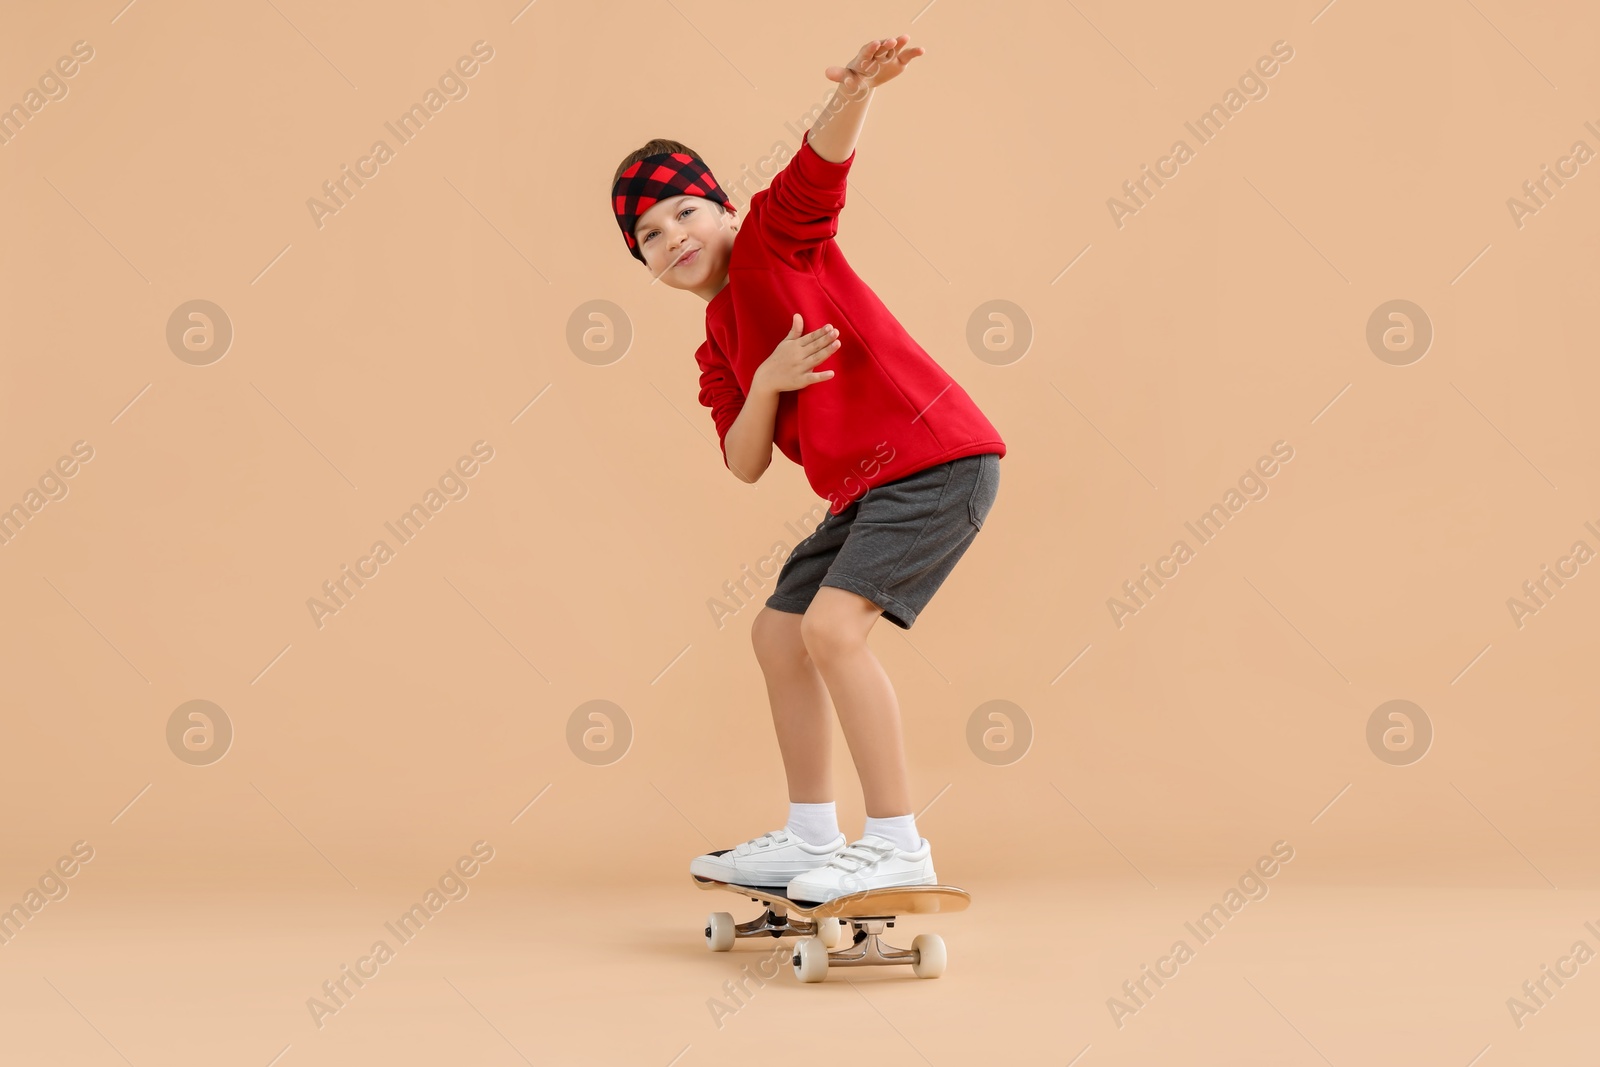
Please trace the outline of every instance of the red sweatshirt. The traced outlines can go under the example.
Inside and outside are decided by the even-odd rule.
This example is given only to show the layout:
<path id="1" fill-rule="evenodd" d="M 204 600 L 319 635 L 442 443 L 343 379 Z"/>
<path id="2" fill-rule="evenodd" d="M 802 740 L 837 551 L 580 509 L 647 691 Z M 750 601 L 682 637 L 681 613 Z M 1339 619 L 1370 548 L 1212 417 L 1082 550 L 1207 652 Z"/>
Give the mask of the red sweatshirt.
<path id="1" fill-rule="evenodd" d="M 1005 442 L 962 387 L 907 333 L 903 326 L 850 267 L 834 239 L 854 153 L 842 163 L 827 162 L 810 146 L 808 129 L 794 158 L 747 205 L 730 254 L 728 283 L 706 305 L 707 341 L 695 352 L 700 374 L 699 403 L 711 409 L 726 464 L 726 433 L 741 410 L 755 372 L 791 330 L 794 313 L 801 313 L 803 333 L 831 323 L 839 330 L 840 347 L 813 370 L 837 372 L 833 378 L 779 394 L 773 439 L 782 454 L 803 467 L 811 488 L 830 501 L 830 513 L 837 514 L 872 487 L 960 457 L 985 453 L 1005 454 Z"/>

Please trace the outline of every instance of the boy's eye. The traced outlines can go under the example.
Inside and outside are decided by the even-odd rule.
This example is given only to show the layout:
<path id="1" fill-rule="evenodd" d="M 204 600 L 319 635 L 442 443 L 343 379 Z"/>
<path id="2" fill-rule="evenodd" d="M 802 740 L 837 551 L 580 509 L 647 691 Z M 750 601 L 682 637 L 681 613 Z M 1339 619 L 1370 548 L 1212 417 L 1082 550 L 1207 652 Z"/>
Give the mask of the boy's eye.
<path id="1" fill-rule="evenodd" d="M 693 212 L 696 207 L 690 206 L 681 210 L 678 214 L 680 218 L 685 214 Z M 643 239 L 646 242 L 659 231 L 653 230 L 647 233 Z"/>

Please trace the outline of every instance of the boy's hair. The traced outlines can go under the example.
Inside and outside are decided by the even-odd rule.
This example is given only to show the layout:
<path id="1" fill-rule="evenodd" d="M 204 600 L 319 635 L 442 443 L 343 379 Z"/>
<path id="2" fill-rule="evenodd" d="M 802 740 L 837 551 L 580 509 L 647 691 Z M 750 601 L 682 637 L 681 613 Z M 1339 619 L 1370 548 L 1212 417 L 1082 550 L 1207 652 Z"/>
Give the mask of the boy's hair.
<path id="1" fill-rule="evenodd" d="M 612 190 L 626 169 L 637 162 L 653 155 L 672 153 L 682 153 L 700 159 L 704 159 L 697 152 L 680 142 L 674 140 L 658 138 L 651 140 L 641 147 L 629 153 L 617 167 L 613 179 Z M 726 213 L 726 208 L 719 203 L 718 207 Z"/>

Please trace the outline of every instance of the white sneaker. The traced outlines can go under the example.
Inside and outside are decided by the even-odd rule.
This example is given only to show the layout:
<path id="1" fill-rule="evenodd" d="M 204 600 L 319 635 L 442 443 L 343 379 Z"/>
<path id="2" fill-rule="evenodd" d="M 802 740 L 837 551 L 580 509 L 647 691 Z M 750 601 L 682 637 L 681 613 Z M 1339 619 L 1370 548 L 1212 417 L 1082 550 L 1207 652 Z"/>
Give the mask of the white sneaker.
<path id="1" fill-rule="evenodd" d="M 867 834 L 841 851 L 825 865 L 797 876 L 788 883 L 786 895 L 791 900 L 822 902 L 837 897 L 873 889 L 920 885 L 937 885 L 938 881 L 931 858 L 931 844 L 924 838 L 919 838 L 920 846 L 916 851 L 905 851 L 881 836 Z"/>
<path id="2" fill-rule="evenodd" d="M 768 832 L 736 846 L 697 857 L 691 862 L 690 873 L 699 877 L 741 885 L 780 889 L 797 876 L 824 866 L 845 848 L 846 839 L 842 833 L 826 845 L 813 845 L 784 829 Z"/>

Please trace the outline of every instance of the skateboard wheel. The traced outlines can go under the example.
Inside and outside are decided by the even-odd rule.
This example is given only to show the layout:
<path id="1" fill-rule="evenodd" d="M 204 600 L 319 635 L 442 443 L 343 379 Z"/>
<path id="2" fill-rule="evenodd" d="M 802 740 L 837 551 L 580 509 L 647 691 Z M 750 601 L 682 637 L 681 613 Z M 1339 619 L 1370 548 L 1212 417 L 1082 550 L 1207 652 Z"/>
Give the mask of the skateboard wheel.
<path id="1" fill-rule="evenodd" d="M 843 929 L 841 921 L 837 918 L 824 918 L 817 921 L 816 936 L 825 948 L 830 949 L 836 948 L 843 938 Z"/>
<path id="2" fill-rule="evenodd" d="M 816 937 L 808 937 L 799 941 L 792 959 L 792 963 L 795 975 L 802 982 L 813 983 L 823 981 L 827 974 L 828 960 L 828 950 Z"/>
<path id="3" fill-rule="evenodd" d="M 735 923 L 731 914 L 724 912 L 710 913 L 705 931 L 707 943 L 712 951 L 722 952 L 730 951 L 736 939 Z"/>
<path id="4" fill-rule="evenodd" d="M 925 933 L 915 936 L 911 948 L 916 954 L 916 958 L 912 965 L 913 973 L 920 978 L 937 978 L 943 974 L 946 966 L 947 958 L 945 942 L 938 934 Z"/>

